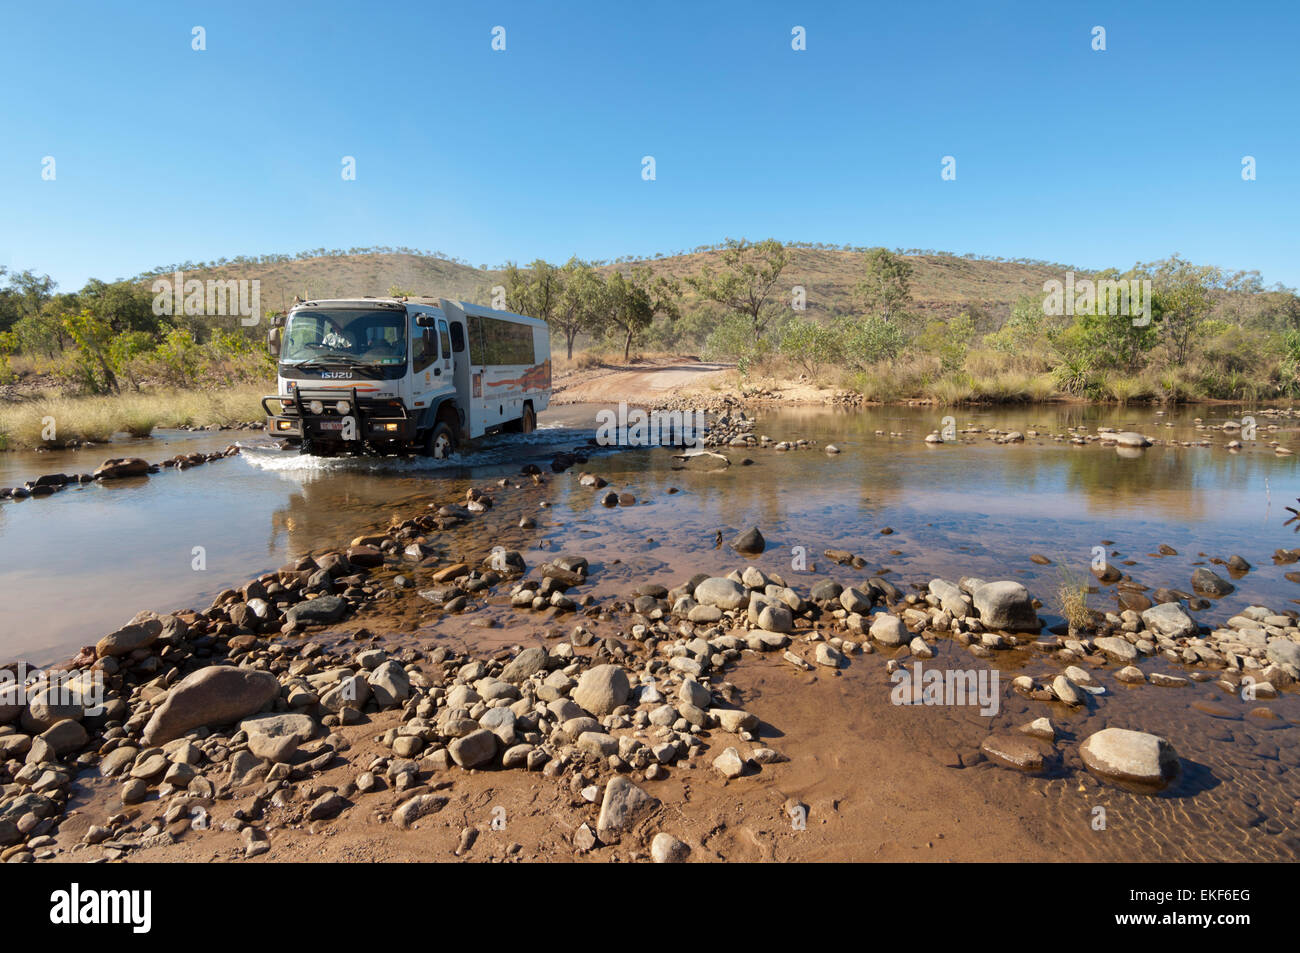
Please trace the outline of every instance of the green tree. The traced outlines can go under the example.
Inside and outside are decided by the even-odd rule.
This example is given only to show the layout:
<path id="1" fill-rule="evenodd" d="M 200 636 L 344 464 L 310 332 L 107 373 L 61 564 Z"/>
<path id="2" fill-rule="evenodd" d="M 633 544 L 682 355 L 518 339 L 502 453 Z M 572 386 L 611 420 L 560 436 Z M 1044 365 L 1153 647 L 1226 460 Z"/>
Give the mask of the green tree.
<path id="1" fill-rule="evenodd" d="M 550 322 L 552 328 L 564 336 L 568 358 L 572 359 L 575 339 L 581 333 L 593 333 L 598 330 L 604 313 L 605 284 L 602 278 L 589 264 L 576 258 L 570 259 L 560 271 L 560 292 Z"/>
<path id="2" fill-rule="evenodd" d="M 673 321 L 680 313 L 679 299 L 680 290 L 676 282 L 662 275 L 656 276 L 647 265 L 632 268 L 631 274 L 627 276 L 618 271 L 612 272 L 606 283 L 606 293 L 602 310 L 606 318 L 605 325 L 608 331 L 622 337 L 624 362 L 629 360 L 631 346 L 636 337 L 647 329 L 658 314 Z"/>
<path id="3" fill-rule="evenodd" d="M 750 244 L 747 240 L 727 239 L 721 251 L 721 271 L 715 272 L 707 262 L 697 274 L 686 279 L 688 285 L 705 298 L 723 305 L 732 312 L 743 315 L 749 320 L 751 332 L 756 340 L 762 335 L 774 309 L 770 297 L 777 281 L 788 264 L 789 256 L 785 246 L 773 238 Z"/>
<path id="4" fill-rule="evenodd" d="M 893 321 L 905 310 L 910 302 L 910 283 L 913 271 L 912 266 L 902 258 L 881 247 L 867 249 L 863 256 L 863 276 L 854 288 L 855 301 L 869 314 L 878 314 L 887 321 Z"/>

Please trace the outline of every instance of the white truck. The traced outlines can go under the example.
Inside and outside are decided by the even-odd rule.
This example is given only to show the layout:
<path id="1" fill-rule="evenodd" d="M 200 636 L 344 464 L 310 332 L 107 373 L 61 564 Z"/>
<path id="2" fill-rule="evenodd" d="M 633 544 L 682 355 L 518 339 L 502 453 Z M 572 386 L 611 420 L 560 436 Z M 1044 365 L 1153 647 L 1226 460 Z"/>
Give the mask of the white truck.
<path id="1" fill-rule="evenodd" d="M 544 321 L 459 300 L 369 298 L 317 300 L 296 303 L 271 329 L 267 344 L 278 361 L 278 394 L 263 399 L 268 433 L 305 453 L 326 456 L 344 453 L 405 453 L 413 449 L 436 458 L 446 458 L 465 442 L 502 431 L 533 431 L 538 413 L 548 407 L 551 385 L 549 329 Z"/>

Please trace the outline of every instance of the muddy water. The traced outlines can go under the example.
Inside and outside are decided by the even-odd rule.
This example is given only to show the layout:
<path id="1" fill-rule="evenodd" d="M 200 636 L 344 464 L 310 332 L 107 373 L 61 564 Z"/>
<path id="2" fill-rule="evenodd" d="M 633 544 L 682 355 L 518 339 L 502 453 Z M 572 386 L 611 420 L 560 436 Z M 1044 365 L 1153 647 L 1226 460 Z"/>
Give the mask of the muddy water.
<path id="1" fill-rule="evenodd" d="M 802 589 L 827 574 L 848 584 L 881 572 L 905 590 L 935 577 L 1018 578 L 1045 603 L 1042 614 L 1055 624 L 1055 591 L 1064 578 L 1086 579 L 1095 546 L 1145 586 L 1189 589 L 1193 568 L 1239 554 L 1255 568 L 1232 579 L 1238 590 L 1196 615 L 1212 625 L 1253 603 L 1284 611 L 1300 601 L 1300 589 L 1269 556 L 1300 544 L 1284 506 L 1300 497 L 1296 458 L 1275 455 L 1268 441 L 1297 446 L 1293 422 L 1282 421 L 1239 454 L 1226 452 L 1227 435 L 1195 425 L 1240 418 L 1240 407 L 1174 412 L 1055 407 L 955 413 L 957 425 L 1040 431 L 1023 444 L 999 446 L 976 434 L 937 448 L 922 442 L 942 415 L 933 409 L 885 408 L 856 413 L 811 409 L 763 414 L 758 433 L 836 443 L 842 451 L 730 451 L 735 465 L 715 473 L 677 469 L 670 450 L 601 452 L 585 467 L 638 498 L 634 506 L 606 509 L 572 471 L 555 476 L 545 465 L 555 450 L 583 444 L 593 432 L 595 408 L 570 405 L 545 415 L 536 435 L 506 437 L 455 462 L 318 460 L 259 453 L 107 487 L 87 486 L 39 500 L 0 504 L 0 655 L 46 663 L 65 657 L 144 608 L 204 607 L 216 593 L 309 551 L 325 548 L 518 472 L 524 462 L 541 463 L 547 482 L 500 492 L 490 514 L 436 540 L 446 559 L 478 558 L 496 543 L 521 551 L 531 566 L 559 551 L 583 553 L 593 565 L 591 592 L 603 603 L 647 580 L 673 586 L 698 571 L 725 572 L 744 562 L 715 540 L 756 524 L 769 546 L 754 562 Z M 1289 690 L 1275 702 L 1248 703 L 1208 682 L 1172 688 L 1118 684 L 1111 665 L 1095 675 L 1107 692 L 1081 711 L 1025 700 L 1005 688 L 1015 673 L 1056 674 L 1055 664 L 1029 652 L 1000 653 L 990 662 L 1004 674 L 1001 709 L 990 719 L 967 707 L 893 707 L 882 654 L 855 657 L 830 688 L 801 693 L 800 676 L 770 658 L 732 675 L 752 711 L 781 710 L 779 735 L 764 740 L 794 755 L 786 790 L 814 803 L 853 806 L 880 763 L 879 746 L 902 747 L 968 779 L 969 804 L 954 806 L 954 819 L 987 806 L 1021 817 L 1028 840 L 1058 855 L 1094 859 L 1294 859 L 1300 847 L 1300 696 Z M 1183 778 L 1159 796 L 1138 795 L 1100 784 L 1081 769 L 1077 742 L 1106 725 L 1146 730 L 1171 738 L 1183 759 Z M 424 646 L 436 639 L 491 646 L 533 641 L 546 630 L 566 630 L 571 620 L 516 612 L 500 596 L 459 620 L 442 619 L 412 592 L 403 592 L 386 607 L 389 628 Z M 978 747 L 990 732 L 1009 731 L 1041 714 L 1051 717 L 1061 735 L 1041 776 L 1025 776 L 978 759 Z M 1134 455 L 1050 439 L 1068 426 L 1132 428 L 1161 439 L 1211 440 L 1210 448 L 1156 446 Z M 0 455 L 0 486 L 45 473 L 89 469 L 108 453 L 101 448 L 85 454 Z M 160 460 L 177 452 L 225 447 L 230 435 L 175 435 L 112 449 Z M 869 858 L 870 824 L 862 820 L 844 845 L 827 844 L 841 856 Z M 959 645 L 940 641 L 933 666 L 980 667 Z M 861 571 L 831 564 L 824 549 L 849 549 L 868 562 Z M 1100 586 L 1089 604 L 1114 609 L 1114 588 Z M 1148 658 L 1144 671 L 1187 672 Z M 194 547 L 203 547 L 207 568 L 194 569 Z M 523 514 L 538 521 L 535 530 L 516 527 Z M 598 634 L 617 634 L 617 617 Z M 882 805 L 861 804 L 865 818 Z"/>

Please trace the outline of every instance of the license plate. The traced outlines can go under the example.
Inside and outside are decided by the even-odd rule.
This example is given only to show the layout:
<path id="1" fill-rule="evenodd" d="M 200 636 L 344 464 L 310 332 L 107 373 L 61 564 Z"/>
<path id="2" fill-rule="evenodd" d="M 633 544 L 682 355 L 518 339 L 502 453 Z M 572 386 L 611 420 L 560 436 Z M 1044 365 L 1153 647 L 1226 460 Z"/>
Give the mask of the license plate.
<path id="1" fill-rule="evenodd" d="M 324 431 L 341 431 L 343 428 L 343 422 L 341 421 L 321 421 L 319 424 L 319 428 Z"/>

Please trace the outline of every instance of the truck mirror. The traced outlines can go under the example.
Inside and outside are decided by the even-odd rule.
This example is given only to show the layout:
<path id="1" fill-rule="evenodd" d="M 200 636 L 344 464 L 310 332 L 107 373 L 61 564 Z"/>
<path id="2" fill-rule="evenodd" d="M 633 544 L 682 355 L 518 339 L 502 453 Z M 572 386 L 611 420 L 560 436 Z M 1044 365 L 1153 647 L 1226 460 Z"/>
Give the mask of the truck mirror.
<path id="1" fill-rule="evenodd" d="M 267 342 L 268 350 L 273 357 L 279 357 L 281 350 L 281 328 L 277 327 L 273 327 L 268 331 Z"/>
<path id="2" fill-rule="evenodd" d="M 416 316 L 415 322 L 418 327 L 425 328 L 432 328 L 436 326 L 436 318 L 432 315 L 424 314 L 420 314 Z"/>

